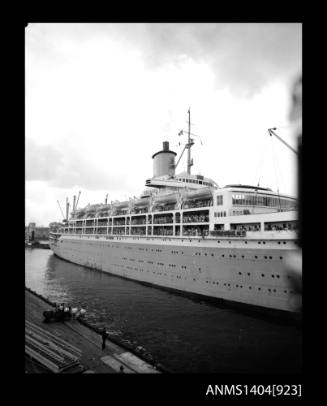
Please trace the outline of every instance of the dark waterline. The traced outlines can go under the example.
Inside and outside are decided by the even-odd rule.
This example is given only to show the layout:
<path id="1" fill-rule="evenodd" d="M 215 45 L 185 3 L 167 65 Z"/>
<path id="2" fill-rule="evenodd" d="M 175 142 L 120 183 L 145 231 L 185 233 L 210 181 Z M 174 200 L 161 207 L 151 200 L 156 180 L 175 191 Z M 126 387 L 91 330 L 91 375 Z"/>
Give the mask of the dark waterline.
<path id="1" fill-rule="evenodd" d="M 208 373 L 301 373 L 302 363 L 302 329 L 293 325 L 282 325 L 250 315 L 245 315 L 235 310 L 218 307 L 210 303 L 193 299 L 142 284 L 99 272 L 61 260 L 53 255 L 52 251 L 39 249 L 25 249 L 25 285 L 52 301 L 69 303 L 73 306 L 84 306 L 87 310 L 87 320 L 92 324 L 99 327 L 105 326 L 108 330 L 123 342 L 127 342 L 134 347 L 141 347 L 143 352 L 151 355 L 154 359 L 175 372 Z"/>

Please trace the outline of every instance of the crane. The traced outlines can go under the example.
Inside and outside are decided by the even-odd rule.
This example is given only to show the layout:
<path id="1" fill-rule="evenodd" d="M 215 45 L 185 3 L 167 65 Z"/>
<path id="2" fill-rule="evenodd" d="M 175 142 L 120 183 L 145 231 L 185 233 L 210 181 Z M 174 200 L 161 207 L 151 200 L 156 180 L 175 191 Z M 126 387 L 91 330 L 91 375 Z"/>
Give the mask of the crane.
<path id="1" fill-rule="evenodd" d="M 61 213 L 63 217 L 64 218 L 65 218 L 64 214 L 60 205 L 59 200 L 57 200 L 57 202 L 59 206 Z"/>
<path id="2" fill-rule="evenodd" d="M 75 206 L 75 210 L 77 210 L 77 207 L 81 193 L 81 192 L 80 190 L 78 196 L 77 201 Z"/>
<path id="3" fill-rule="evenodd" d="M 298 155 L 298 152 L 288 144 L 280 137 L 274 132 L 278 129 L 276 128 L 271 128 L 267 130 L 271 137 L 273 135 L 278 139 L 285 145 L 290 149 L 296 154 Z"/>

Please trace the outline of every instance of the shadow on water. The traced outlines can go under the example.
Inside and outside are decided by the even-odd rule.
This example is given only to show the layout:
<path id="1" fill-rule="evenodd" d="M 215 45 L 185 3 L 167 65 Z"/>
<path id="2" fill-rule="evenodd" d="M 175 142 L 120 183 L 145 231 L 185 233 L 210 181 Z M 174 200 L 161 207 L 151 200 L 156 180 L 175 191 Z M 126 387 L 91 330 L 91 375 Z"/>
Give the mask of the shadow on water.
<path id="1" fill-rule="evenodd" d="M 26 285 L 53 301 L 69 303 L 73 306 L 84 306 L 87 310 L 87 320 L 97 327 L 106 327 L 111 333 L 145 353 L 149 353 L 157 361 L 176 372 L 204 373 L 294 373 L 301 372 L 302 364 L 302 338 L 301 328 L 287 323 L 265 319 L 263 315 L 253 315 L 245 311 L 236 310 L 230 307 L 196 297 L 191 297 L 139 283 L 70 263 L 56 257 L 49 250 L 46 255 L 38 252 L 47 250 L 35 250 L 26 262 Z"/>

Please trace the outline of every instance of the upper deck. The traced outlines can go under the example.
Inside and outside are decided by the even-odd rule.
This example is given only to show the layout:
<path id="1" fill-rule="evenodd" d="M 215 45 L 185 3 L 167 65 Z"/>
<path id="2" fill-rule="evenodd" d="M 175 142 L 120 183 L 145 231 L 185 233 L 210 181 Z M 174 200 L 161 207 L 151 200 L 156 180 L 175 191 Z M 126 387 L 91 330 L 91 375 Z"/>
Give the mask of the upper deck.
<path id="1" fill-rule="evenodd" d="M 137 198 L 103 204 L 89 205 L 82 209 L 73 208 L 70 220 L 67 219 L 63 232 L 68 234 L 113 235 L 134 236 L 132 235 L 150 236 L 165 235 L 177 237 L 190 236 L 205 236 L 212 232 L 237 231 L 241 232 L 252 231 L 275 231 L 296 229 L 296 199 L 289 196 L 277 194 L 270 189 L 256 186 L 244 185 L 228 185 L 222 188 L 214 181 L 201 175 L 191 175 L 190 170 L 191 161 L 189 161 L 188 171 L 175 175 L 175 152 L 169 150 L 169 143 L 165 142 L 162 150 L 153 155 L 154 170 L 152 178 L 146 181 L 146 190 Z"/>

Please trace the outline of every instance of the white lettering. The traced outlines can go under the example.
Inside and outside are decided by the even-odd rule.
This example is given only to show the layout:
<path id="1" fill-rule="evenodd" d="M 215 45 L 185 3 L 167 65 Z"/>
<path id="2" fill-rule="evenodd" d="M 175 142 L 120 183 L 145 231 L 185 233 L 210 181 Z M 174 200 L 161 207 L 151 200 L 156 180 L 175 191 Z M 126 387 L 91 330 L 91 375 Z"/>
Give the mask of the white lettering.
<path id="1" fill-rule="evenodd" d="M 224 385 L 220 385 L 220 387 L 217 385 L 215 385 L 215 393 L 217 396 L 217 391 L 218 391 L 220 395 L 224 395 Z"/>

